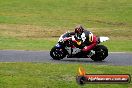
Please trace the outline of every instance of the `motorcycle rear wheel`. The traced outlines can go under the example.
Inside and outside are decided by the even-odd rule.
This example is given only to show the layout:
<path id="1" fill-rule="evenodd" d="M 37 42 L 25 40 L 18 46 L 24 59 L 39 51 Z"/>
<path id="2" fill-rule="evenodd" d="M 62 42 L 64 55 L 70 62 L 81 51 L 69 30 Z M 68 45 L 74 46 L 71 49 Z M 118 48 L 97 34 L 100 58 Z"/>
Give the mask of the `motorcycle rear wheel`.
<path id="1" fill-rule="evenodd" d="M 108 55 L 108 50 L 106 46 L 102 45 L 98 45 L 93 49 L 95 52 L 96 53 L 92 56 L 91 57 L 92 60 L 97 61 L 101 61 L 105 59 Z"/>

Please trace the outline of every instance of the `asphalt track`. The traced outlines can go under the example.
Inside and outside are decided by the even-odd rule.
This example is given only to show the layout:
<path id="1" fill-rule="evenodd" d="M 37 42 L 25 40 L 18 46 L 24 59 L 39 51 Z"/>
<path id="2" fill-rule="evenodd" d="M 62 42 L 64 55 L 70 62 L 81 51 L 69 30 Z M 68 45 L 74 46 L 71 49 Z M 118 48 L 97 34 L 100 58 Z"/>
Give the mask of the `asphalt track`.
<path id="1" fill-rule="evenodd" d="M 44 63 L 42 62 L 55 63 L 76 63 L 91 64 L 97 64 L 101 65 L 99 64 L 107 65 L 105 64 L 112 65 L 128 65 L 126 66 L 131 65 L 132 67 L 132 53 L 109 53 L 109 55 L 104 61 L 100 62 L 95 62 L 88 58 L 64 58 L 63 60 L 57 61 L 52 59 L 49 54 L 49 51 L 25 51 L 19 50 L 21 51 L 17 50 L 1 50 L 0 53 L 0 62 L 40 62 Z"/>

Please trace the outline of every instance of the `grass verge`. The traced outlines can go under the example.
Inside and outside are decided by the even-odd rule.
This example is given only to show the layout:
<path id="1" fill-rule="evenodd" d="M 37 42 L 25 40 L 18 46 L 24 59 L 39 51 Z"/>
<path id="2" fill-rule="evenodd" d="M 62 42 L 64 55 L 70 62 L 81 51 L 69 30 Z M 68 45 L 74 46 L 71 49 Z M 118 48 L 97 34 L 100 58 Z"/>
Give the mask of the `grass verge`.
<path id="1" fill-rule="evenodd" d="M 4 37 L 0 37 L 0 49 L 3 50 L 7 50 L 5 49 L 10 50 L 50 50 L 57 42 L 58 38 L 41 38 L 37 39 L 31 38 L 14 38 Z M 109 41 L 102 43 L 100 43 L 108 47 L 109 51 L 116 52 L 131 52 L 132 50 L 132 40 L 118 40 L 110 39 Z"/>
<path id="2" fill-rule="evenodd" d="M 78 72 L 78 67 L 81 65 L 79 64 L 73 63 L 75 64 L 62 64 L 56 63 L 58 64 L 52 63 L 0 63 L 0 87 L 3 88 L 68 88 L 80 88 L 80 85 L 76 84 L 75 77 L 76 76 Z M 93 65 L 83 64 L 82 66 L 84 67 L 88 75 L 89 74 L 131 74 L 132 76 L 132 66 L 118 66 L 100 65 Z M 130 88 L 132 87 L 132 83 L 128 84 L 88 84 L 81 87 L 83 88 L 107 88 Z"/>

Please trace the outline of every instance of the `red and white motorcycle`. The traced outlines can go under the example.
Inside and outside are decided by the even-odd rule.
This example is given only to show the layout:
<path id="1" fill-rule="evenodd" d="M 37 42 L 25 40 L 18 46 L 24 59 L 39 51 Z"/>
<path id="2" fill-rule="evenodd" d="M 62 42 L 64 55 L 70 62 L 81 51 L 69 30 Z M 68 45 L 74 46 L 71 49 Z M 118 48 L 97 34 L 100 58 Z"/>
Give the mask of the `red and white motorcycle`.
<path id="1" fill-rule="evenodd" d="M 101 61 L 105 59 L 108 55 L 108 50 L 106 46 L 102 45 L 99 44 L 102 42 L 104 42 L 110 39 L 107 37 L 98 37 L 97 42 L 99 43 L 89 52 L 85 53 L 81 51 L 82 50 L 74 46 L 73 42 L 71 41 L 73 40 L 66 40 L 65 42 L 65 38 L 72 37 L 71 35 L 70 37 L 68 32 L 63 34 L 62 34 L 59 39 L 57 44 L 52 48 L 50 52 L 50 56 L 55 60 L 60 60 L 66 57 L 67 55 L 67 58 L 90 58 L 95 61 Z"/>

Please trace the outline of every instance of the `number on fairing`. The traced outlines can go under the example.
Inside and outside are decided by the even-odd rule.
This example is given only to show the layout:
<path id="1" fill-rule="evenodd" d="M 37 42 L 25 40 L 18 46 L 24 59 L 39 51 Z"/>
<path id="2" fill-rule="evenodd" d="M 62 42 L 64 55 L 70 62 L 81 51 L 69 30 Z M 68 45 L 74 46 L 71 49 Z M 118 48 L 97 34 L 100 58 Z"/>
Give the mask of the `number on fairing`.
<path id="1" fill-rule="evenodd" d="M 85 33 L 82 33 L 81 37 L 84 43 L 85 39 L 86 41 Z"/>
<path id="2" fill-rule="evenodd" d="M 93 34 L 91 32 L 89 35 L 89 41 L 92 42 L 93 42 Z"/>

